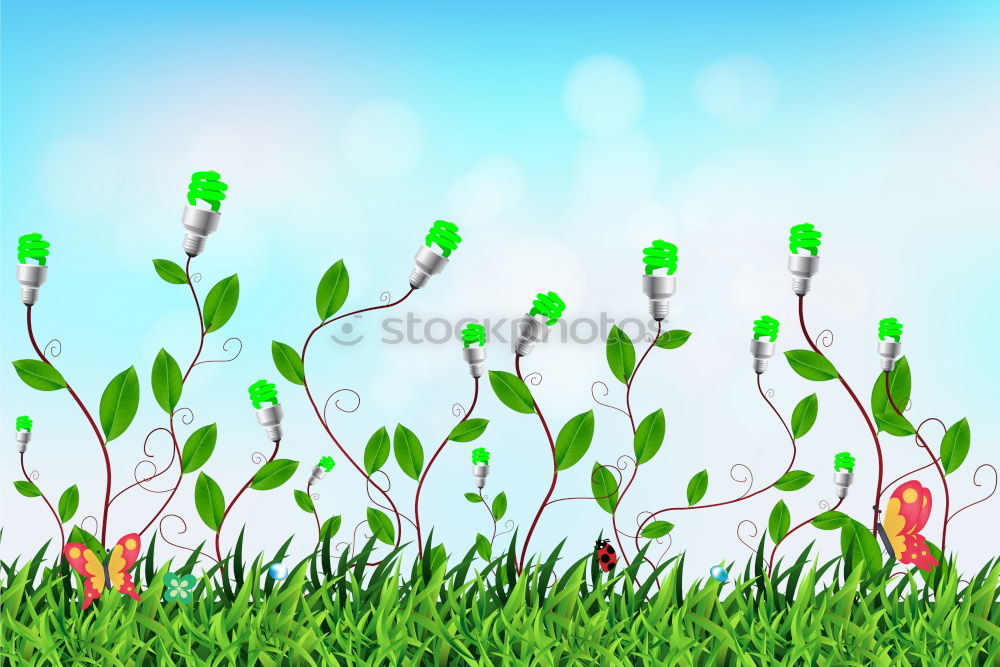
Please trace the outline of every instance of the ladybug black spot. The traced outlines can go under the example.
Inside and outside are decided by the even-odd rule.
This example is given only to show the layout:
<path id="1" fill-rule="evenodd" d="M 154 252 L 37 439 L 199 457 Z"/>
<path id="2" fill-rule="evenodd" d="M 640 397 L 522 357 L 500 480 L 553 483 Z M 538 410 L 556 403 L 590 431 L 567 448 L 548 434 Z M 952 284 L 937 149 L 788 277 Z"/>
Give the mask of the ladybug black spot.
<path id="1" fill-rule="evenodd" d="M 613 569 L 616 567 L 616 563 L 612 563 L 608 565 L 608 570 Z"/>
<path id="2" fill-rule="evenodd" d="M 604 563 L 608 563 L 610 560 L 610 556 L 606 554 L 605 554 L 600 557 L 601 562 Z"/>
<path id="3" fill-rule="evenodd" d="M 611 554 L 614 554 L 615 552 L 614 548 L 610 545 L 607 545 L 606 547 L 606 551 Z"/>

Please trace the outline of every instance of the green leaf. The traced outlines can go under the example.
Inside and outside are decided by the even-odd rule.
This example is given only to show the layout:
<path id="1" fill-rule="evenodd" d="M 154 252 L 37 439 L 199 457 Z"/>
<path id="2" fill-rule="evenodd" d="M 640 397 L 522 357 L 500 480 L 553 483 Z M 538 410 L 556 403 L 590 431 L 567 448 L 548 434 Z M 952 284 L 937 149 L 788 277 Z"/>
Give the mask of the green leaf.
<path id="1" fill-rule="evenodd" d="M 464 496 L 466 500 L 472 503 L 478 503 L 482 501 L 482 499 L 477 493 L 465 492 Z"/>
<path id="2" fill-rule="evenodd" d="M 279 487 L 290 479 L 297 469 L 299 465 L 298 461 L 287 459 L 276 459 L 263 465 L 253 477 L 250 487 L 255 490 L 270 490 Z"/>
<path id="3" fill-rule="evenodd" d="M 692 334 L 687 330 L 671 330 L 664 333 L 659 336 L 656 341 L 656 346 L 665 349 L 675 349 L 685 344 Z"/>
<path id="4" fill-rule="evenodd" d="M 207 462 L 214 450 L 217 439 L 217 424 L 213 423 L 196 429 L 187 439 L 183 448 L 181 458 L 181 466 L 183 474 L 195 471 Z"/>
<path id="5" fill-rule="evenodd" d="M 790 524 L 790 514 L 788 509 L 783 500 L 779 500 L 771 511 L 768 522 L 768 530 L 772 539 L 776 544 L 782 540 L 787 534 Z"/>
<path id="6" fill-rule="evenodd" d="M 806 435 L 814 424 L 818 413 L 818 400 L 817 396 L 814 392 L 800 401 L 793 410 L 791 421 L 791 428 L 793 433 L 793 437 L 797 439 Z"/>
<path id="7" fill-rule="evenodd" d="M 591 444 L 594 433 L 594 414 L 592 410 L 577 415 L 569 420 L 560 431 L 557 437 L 555 456 L 558 470 L 566 470 L 575 464 L 585 455 Z"/>
<path id="8" fill-rule="evenodd" d="M 315 508 L 312 498 L 305 492 L 296 488 L 294 491 L 294 497 L 296 502 L 301 509 L 307 513 L 313 513 Z"/>
<path id="9" fill-rule="evenodd" d="M 775 484 L 775 488 L 781 491 L 793 491 L 801 489 L 811 482 L 814 477 L 814 475 L 806 471 L 800 470 L 791 470 L 783 475 Z"/>
<path id="10" fill-rule="evenodd" d="M 842 553 L 846 559 L 853 553 L 861 556 L 866 565 L 869 575 L 874 575 L 880 571 L 882 564 L 881 549 L 878 542 L 870 530 L 856 520 L 850 519 L 841 527 L 841 543 Z"/>
<path id="11" fill-rule="evenodd" d="M 661 408 L 643 418 L 636 430 L 633 441 L 635 455 L 638 466 L 651 460 L 659 450 L 662 445 L 665 434 L 665 415 Z"/>
<path id="12" fill-rule="evenodd" d="M 505 514 L 508 506 L 507 498 L 504 492 L 500 492 L 494 499 L 491 509 L 495 520 L 500 521 Z"/>
<path id="13" fill-rule="evenodd" d="M 32 388 L 42 391 L 52 391 L 66 388 L 66 383 L 59 371 L 49 364 L 38 360 L 25 359 L 12 362 L 16 372 L 23 382 Z"/>
<path id="14" fill-rule="evenodd" d="M 963 418 L 948 428 L 941 442 L 941 460 L 946 475 L 956 471 L 964 461 L 969 451 L 971 438 L 970 429 L 967 419 Z"/>
<path id="15" fill-rule="evenodd" d="M 61 522 L 65 523 L 72 519 L 78 508 L 79 504 L 79 491 L 77 485 L 74 484 L 63 492 L 58 502 L 58 512 Z"/>
<path id="16" fill-rule="evenodd" d="M 492 547 L 488 539 L 484 535 L 477 533 L 475 541 L 476 550 L 479 556 L 484 560 L 488 562 L 491 560 L 492 554 Z"/>
<path id="17" fill-rule="evenodd" d="M 99 560 L 103 561 L 106 555 L 106 552 L 99 541 L 95 536 L 78 526 L 74 526 L 68 535 L 67 542 L 75 542 L 84 544 L 88 548 L 92 550 Z"/>
<path id="18" fill-rule="evenodd" d="M 841 512 L 833 510 L 829 510 L 819 515 L 812 520 L 811 524 L 818 529 L 825 530 L 830 530 L 839 529 L 851 522 L 850 517 Z"/>
<path id="19" fill-rule="evenodd" d="M 490 422 L 485 419 L 474 418 L 465 420 L 456 425 L 448 436 L 448 440 L 459 442 L 469 442 L 473 441 L 482 435 Z"/>
<path id="20" fill-rule="evenodd" d="M 220 486 L 210 477 L 202 471 L 199 475 L 195 485 L 195 504 L 199 515 L 208 528 L 214 532 L 218 531 L 221 525 L 225 510 L 225 501 Z"/>
<path id="21" fill-rule="evenodd" d="M 707 470 L 703 470 L 692 477 L 688 484 L 686 493 L 689 506 L 693 506 L 703 498 L 707 490 L 708 484 L 708 474 Z"/>
<path id="22" fill-rule="evenodd" d="M 367 508 L 367 520 L 375 538 L 391 546 L 394 544 L 395 536 L 395 529 L 389 517 L 383 512 L 374 508 Z"/>
<path id="23" fill-rule="evenodd" d="M 412 431 L 398 423 L 393 436 L 393 448 L 396 460 L 400 468 L 405 474 L 413 479 L 418 480 L 423 466 L 424 454 L 420 441 Z"/>
<path id="24" fill-rule="evenodd" d="M 109 383 L 104 391 L 100 402 L 99 411 L 101 425 L 107 443 L 122 435 L 132 423 L 138 408 L 140 392 L 139 382 L 135 368 L 132 366 L 115 376 Z"/>
<path id="25" fill-rule="evenodd" d="M 335 515 L 326 520 L 323 524 L 320 531 L 320 536 L 322 540 L 330 539 L 335 536 L 341 527 L 342 519 L 342 515 Z"/>
<path id="26" fill-rule="evenodd" d="M 304 385 L 305 379 L 304 366 L 301 358 L 297 352 L 289 345 L 276 341 L 272 341 L 271 351 L 273 360 L 277 369 L 282 376 L 289 381 L 295 384 Z"/>
<path id="27" fill-rule="evenodd" d="M 827 358 L 820 354 L 811 350 L 798 349 L 786 351 L 785 355 L 791 368 L 805 379 L 816 381 L 827 381 L 839 377 L 837 370 Z"/>
<path id="28" fill-rule="evenodd" d="M 152 260 L 156 273 L 167 283 L 180 285 L 187 284 L 187 279 L 185 271 L 177 264 L 171 260 L 163 259 Z"/>
<path id="29" fill-rule="evenodd" d="M 886 390 L 885 373 L 879 373 L 873 385 L 871 397 L 871 404 L 872 414 L 879 430 L 895 436 L 903 437 L 915 434 L 915 429 L 911 423 L 894 409 L 892 403 L 902 412 L 909 402 L 912 386 L 911 370 L 907 359 L 904 355 L 896 363 L 893 370 L 889 374 L 889 385 L 892 396 L 891 404 Z"/>
<path id="30" fill-rule="evenodd" d="M 33 482 L 24 480 L 18 480 L 13 482 L 16 489 L 20 494 L 26 497 L 38 497 L 42 495 L 41 492 Z"/>
<path id="31" fill-rule="evenodd" d="M 321 279 L 317 289 L 316 298 L 316 307 L 321 321 L 325 321 L 337 312 L 346 301 L 349 291 L 349 276 L 343 260 L 338 260 L 325 273 Z"/>
<path id="32" fill-rule="evenodd" d="M 365 448 L 364 455 L 364 465 L 367 472 L 370 475 L 381 468 L 387 461 L 391 448 L 391 444 L 389 436 L 385 427 L 380 427 L 370 438 Z"/>
<path id="33" fill-rule="evenodd" d="M 172 414 L 181 396 L 183 383 L 181 371 L 176 361 L 165 349 L 161 348 L 153 363 L 151 375 L 152 391 L 157 402 L 168 415 Z"/>
<path id="34" fill-rule="evenodd" d="M 653 539 L 663 537 L 670 533 L 674 526 L 674 524 L 666 521 L 657 520 L 650 523 L 643 528 L 641 535 L 643 537 Z"/>
<path id="35" fill-rule="evenodd" d="M 591 479 L 592 492 L 595 499 L 599 506 L 610 514 L 613 514 L 618 501 L 618 488 L 617 481 L 609 471 L 595 462 L 592 472 Z"/>
<path id="36" fill-rule="evenodd" d="M 515 375 L 507 372 L 490 370 L 489 375 L 490 383 L 498 399 L 511 409 L 519 413 L 530 414 L 535 413 L 533 400 L 530 391 L 524 382 Z"/>
<path id="37" fill-rule="evenodd" d="M 619 327 L 613 325 L 607 338 L 606 351 L 607 362 L 612 373 L 621 383 L 627 384 L 635 365 L 635 351 L 633 343 Z"/>
<path id="38" fill-rule="evenodd" d="M 221 329 L 228 321 L 234 313 L 238 303 L 239 295 L 239 282 L 237 274 L 232 275 L 219 281 L 209 292 L 204 302 L 203 316 L 206 334 Z"/>

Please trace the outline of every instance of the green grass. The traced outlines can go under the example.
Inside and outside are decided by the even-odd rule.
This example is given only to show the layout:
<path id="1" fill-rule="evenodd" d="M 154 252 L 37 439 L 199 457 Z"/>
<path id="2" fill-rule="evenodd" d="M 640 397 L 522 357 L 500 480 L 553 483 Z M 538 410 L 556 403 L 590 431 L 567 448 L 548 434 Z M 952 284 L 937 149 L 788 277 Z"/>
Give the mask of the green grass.
<path id="1" fill-rule="evenodd" d="M 992 561 L 966 582 L 960 581 L 953 562 L 945 563 L 928 579 L 909 574 L 887 580 L 893 563 L 874 573 L 838 558 L 818 565 L 805 550 L 791 566 L 767 577 L 759 556 L 730 584 L 699 580 L 685 588 L 683 555 L 659 566 L 660 591 L 649 576 L 635 580 L 635 567 L 602 578 L 590 553 L 571 563 L 561 560 L 561 548 L 518 576 L 513 546 L 487 564 L 470 551 L 450 558 L 441 546 L 427 549 L 428 557 L 404 566 L 397 550 L 376 567 L 365 567 L 375 543 L 371 542 L 354 558 L 333 555 L 328 539 L 317 552 L 296 565 L 283 583 L 264 576 L 267 564 L 283 557 L 290 539 L 273 559 L 242 560 L 242 539 L 229 562 L 229 582 L 213 567 L 202 575 L 193 605 L 162 602 L 163 576 L 173 565 L 154 566 L 155 539 L 133 572 L 141 588 L 142 602 L 107 593 L 84 613 L 79 608 L 80 579 L 62 564 L 53 571 L 43 567 L 44 548 L 26 564 L 2 563 L 2 655 L 5 664 L 182 665 L 335 665 L 753 665 L 776 664 L 866 665 L 1000 665 L 1000 559 Z M 189 572 L 196 566 L 192 557 L 176 571 Z"/>

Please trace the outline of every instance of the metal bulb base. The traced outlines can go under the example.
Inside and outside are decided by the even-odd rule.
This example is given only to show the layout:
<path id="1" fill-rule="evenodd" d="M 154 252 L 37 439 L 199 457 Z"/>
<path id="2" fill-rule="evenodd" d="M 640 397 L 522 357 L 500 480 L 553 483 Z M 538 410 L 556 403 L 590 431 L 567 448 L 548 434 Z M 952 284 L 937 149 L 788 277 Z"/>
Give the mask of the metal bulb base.
<path id="1" fill-rule="evenodd" d="M 489 473 L 489 465 L 473 465 L 473 473 L 477 488 L 483 489 L 485 485 L 485 480 Z"/>
<path id="2" fill-rule="evenodd" d="M 854 477 L 853 473 L 837 471 L 834 474 L 833 480 L 836 487 L 836 495 L 838 499 L 843 499 L 847 498 L 848 488 L 852 483 Z"/>
<path id="3" fill-rule="evenodd" d="M 268 438 L 273 442 L 281 440 L 283 433 L 280 423 L 283 418 L 283 411 L 280 404 L 276 404 L 261 408 L 256 411 L 256 415 L 259 423 L 264 427 Z"/>
<path id="4" fill-rule="evenodd" d="M 527 313 L 518 321 L 518 334 L 513 346 L 515 353 L 519 356 L 523 357 L 529 355 L 537 342 L 544 342 L 547 338 L 548 332 L 547 319 L 540 315 L 533 316 Z"/>
<path id="5" fill-rule="evenodd" d="M 768 360 L 773 356 L 776 346 L 774 342 L 767 341 L 756 339 L 751 340 L 750 351 L 754 359 L 753 369 L 758 374 L 762 374 L 768 368 Z"/>
<path id="6" fill-rule="evenodd" d="M 47 266 L 28 264 L 18 264 L 16 274 L 17 279 L 21 286 L 20 295 L 23 304 L 27 306 L 35 304 L 38 299 L 39 287 L 47 280 Z"/>
<path id="7" fill-rule="evenodd" d="M 315 466 L 312 471 L 307 485 L 312 485 L 323 479 L 326 475 L 326 470 L 319 466 Z"/>
<path id="8" fill-rule="evenodd" d="M 888 372 L 893 370 L 896 359 L 900 356 L 901 348 L 901 343 L 893 340 L 879 340 L 878 351 L 881 357 L 881 367 L 883 371 Z"/>
<path id="9" fill-rule="evenodd" d="M 198 256 L 204 249 L 207 236 L 217 230 L 222 215 L 218 212 L 188 205 L 184 209 L 181 222 L 186 231 L 183 243 L 183 248 L 186 254 L 192 257 Z"/>
<path id="10" fill-rule="evenodd" d="M 479 346 L 468 347 L 463 349 L 463 357 L 469 365 L 470 371 L 473 378 L 481 378 L 484 374 L 484 362 L 486 358 L 486 352 L 485 347 Z"/>
<path id="11" fill-rule="evenodd" d="M 438 274 L 442 272 L 448 263 L 448 259 L 430 247 L 426 246 L 420 246 L 417 251 L 415 257 L 416 266 L 411 273 L 409 279 L 410 286 L 415 289 L 419 289 L 426 285 L 432 275 Z"/>
<path id="12" fill-rule="evenodd" d="M 31 438 L 31 433 L 28 431 L 18 431 L 16 434 L 17 452 L 24 454 L 27 448 L 27 445 Z"/>
<path id="13" fill-rule="evenodd" d="M 642 288 L 644 293 L 649 299 L 649 311 L 652 318 L 658 322 L 665 320 L 669 313 L 669 304 L 668 299 L 676 292 L 676 278 L 671 275 L 642 275 Z"/>
<path id="14" fill-rule="evenodd" d="M 808 293 L 810 286 L 810 279 L 818 272 L 819 264 L 819 257 L 810 255 L 790 254 L 788 262 L 788 267 L 793 276 L 793 290 L 796 295 L 800 296 L 804 296 Z"/>

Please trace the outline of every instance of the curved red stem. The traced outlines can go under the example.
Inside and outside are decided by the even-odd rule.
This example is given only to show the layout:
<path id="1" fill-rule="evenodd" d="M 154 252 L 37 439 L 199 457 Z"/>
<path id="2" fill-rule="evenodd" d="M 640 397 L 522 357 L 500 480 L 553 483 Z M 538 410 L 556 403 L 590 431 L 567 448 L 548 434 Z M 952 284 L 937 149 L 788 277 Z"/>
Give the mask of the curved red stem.
<path id="1" fill-rule="evenodd" d="M 797 525 L 786 533 L 774 546 L 769 560 L 768 571 L 772 573 L 774 558 L 777 550 L 781 543 L 785 541 L 790 535 L 819 516 L 821 515 L 818 514 Z M 844 499 L 838 499 L 838 502 L 828 511 L 834 511 L 838 509 L 842 503 Z"/>
<path id="2" fill-rule="evenodd" d="M 215 549 L 218 562 L 222 563 L 222 557 L 220 547 L 220 541 L 221 531 L 224 525 L 225 521 L 236 502 L 252 483 L 256 473 L 251 476 L 226 507 L 215 536 Z M 265 465 L 273 461 L 277 454 L 280 446 L 280 440 L 275 442 L 273 451 L 271 457 L 263 464 Z M 226 566 L 223 565 L 223 571 Z"/>
<path id="3" fill-rule="evenodd" d="M 447 435 L 434 453 L 419 479 L 414 501 L 415 525 L 417 536 L 418 552 L 420 557 L 423 558 L 423 546 L 419 510 L 419 503 L 421 491 L 425 480 L 430 470 L 436 459 L 449 441 Z M 479 382 L 480 378 L 476 377 L 474 380 L 474 395 L 469 409 L 456 425 L 460 424 L 470 418 L 477 404 L 479 391 Z"/>
<path id="4" fill-rule="evenodd" d="M 182 385 L 186 381 L 202 352 L 206 333 L 203 316 L 199 300 L 190 275 L 190 265 L 193 257 L 189 255 L 185 267 L 185 272 L 190 290 L 198 313 L 200 337 L 198 349 L 182 379 Z"/>
<path id="5" fill-rule="evenodd" d="M 486 508 L 488 512 L 493 523 L 493 532 L 492 536 L 490 540 L 490 545 L 492 546 L 495 540 L 497 532 L 497 520 L 491 508 L 484 497 L 482 489 L 479 489 L 479 493 L 481 500 L 483 504 Z"/>
<path id="6" fill-rule="evenodd" d="M 542 425 L 550 447 L 552 457 L 553 471 L 551 483 L 546 495 L 538 509 L 530 527 L 523 545 L 518 568 L 519 573 L 523 571 L 528 545 L 538 522 L 544 510 L 554 491 L 558 476 L 558 468 L 556 458 L 555 444 L 547 423 L 536 401 L 532 398 L 534 409 Z M 520 365 L 521 355 L 515 355 L 515 369 L 518 377 L 523 381 Z"/>
<path id="7" fill-rule="evenodd" d="M 319 518 L 317 511 L 315 507 L 315 503 L 313 500 L 312 505 L 312 513 L 314 517 L 316 523 L 317 533 L 317 547 L 319 546 L 322 540 L 322 533 L 321 526 Z M 312 502 L 312 499 L 310 494 L 311 490 L 311 482 L 308 482 L 306 489 L 306 494 Z"/>
<path id="8" fill-rule="evenodd" d="M 61 558 L 66 543 L 64 531 L 61 519 L 52 505 L 45 495 L 37 485 L 31 478 L 26 469 L 24 460 L 25 452 L 20 452 L 20 463 L 23 475 L 28 482 L 34 485 L 54 518 L 58 527 L 60 535 L 61 545 L 59 553 Z M 58 556 L 56 560 L 58 561 Z"/>
<path id="9" fill-rule="evenodd" d="M 877 480 L 873 510 L 872 532 L 876 537 L 880 511 L 879 506 L 882 493 L 884 466 L 882 452 L 877 430 L 867 412 L 853 390 L 843 377 L 838 370 L 838 379 L 850 396 L 864 419 L 867 425 L 874 443 L 877 457 Z M 803 334 L 813 351 L 825 357 L 815 344 L 807 330 L 804 318 L 804 296 L 798 296 L 798 311 L 800 326 Z"/>
<path id="10" fill-rule="evenodd" d="M 111 496 L 112 474 L 110 459 L 104 438 L 93 417 L 80 398 L 64 378 L 65 385 L 67 390 L 87 419 L 100 445 L 105 464 L 106 481 L 105 486 L 105 495 L 101 527 L 101 542 L 104 547 L 106 541 L 108 510 Z M 42 362 L 52 366 L 51 362 L 47 359 L 37 344 L 33 331 L 32 322 L 32 305 L 26 307 L 27 332 L 32 346 Z"/>

